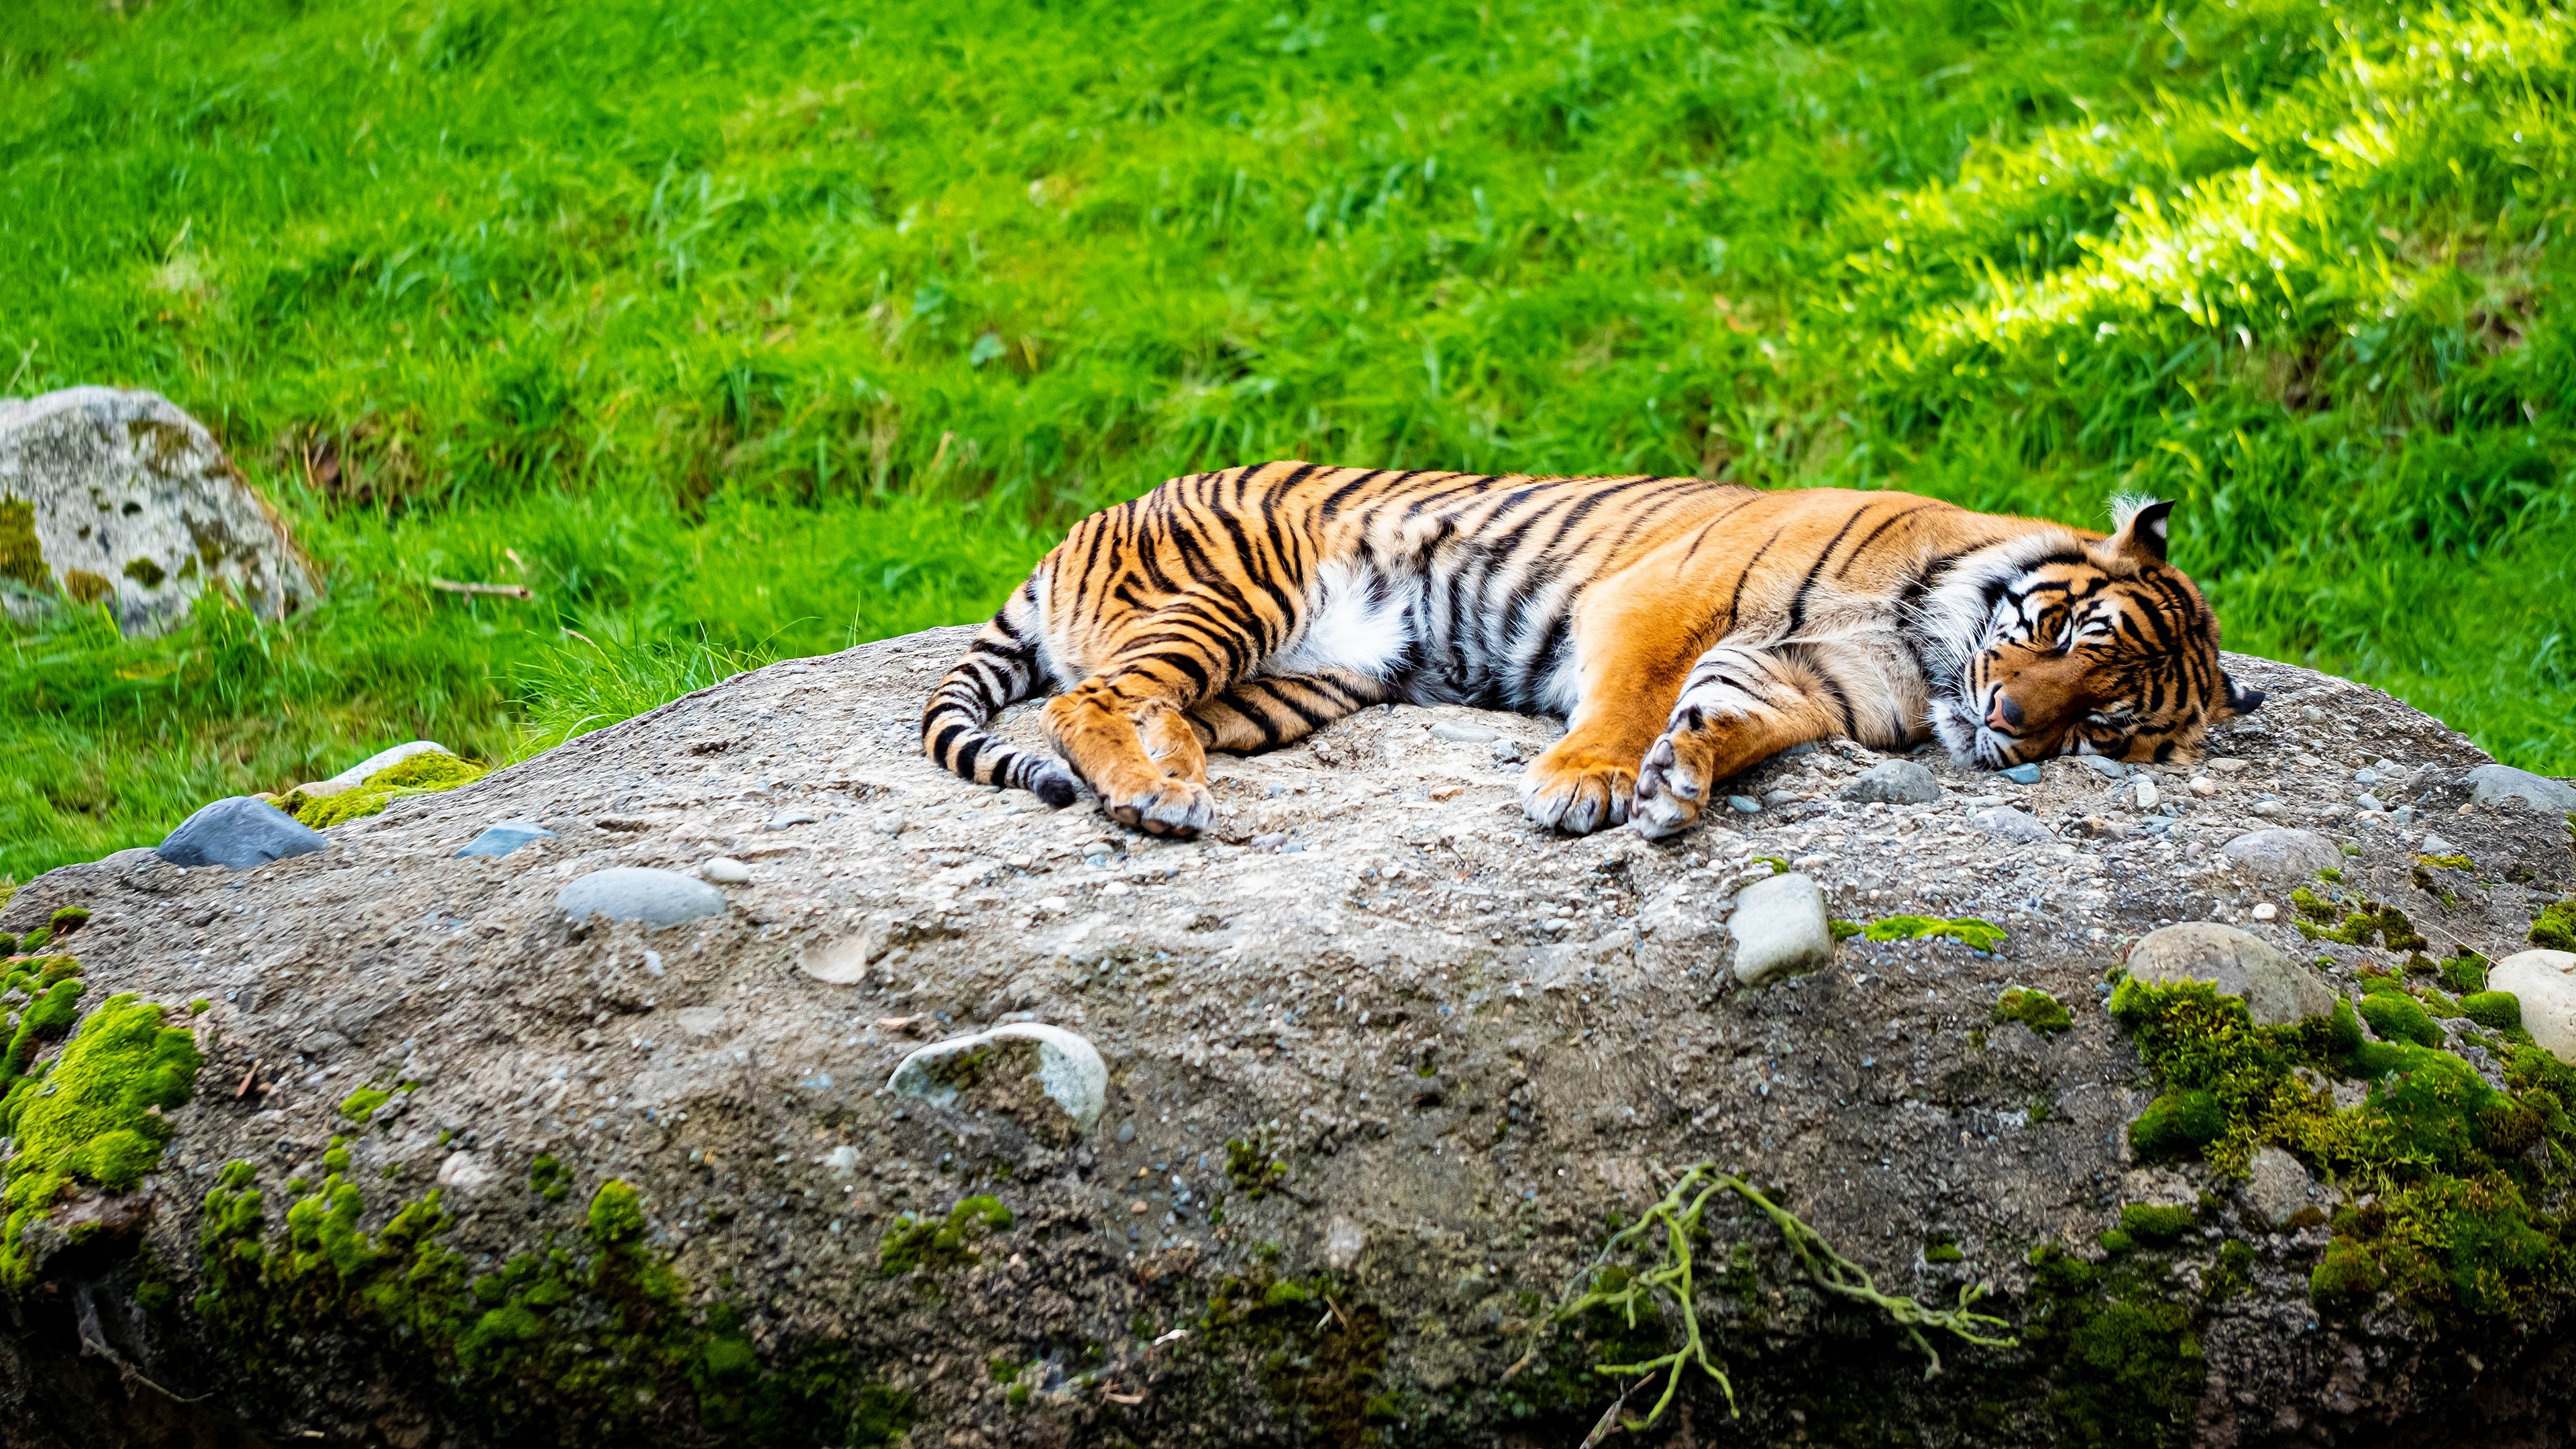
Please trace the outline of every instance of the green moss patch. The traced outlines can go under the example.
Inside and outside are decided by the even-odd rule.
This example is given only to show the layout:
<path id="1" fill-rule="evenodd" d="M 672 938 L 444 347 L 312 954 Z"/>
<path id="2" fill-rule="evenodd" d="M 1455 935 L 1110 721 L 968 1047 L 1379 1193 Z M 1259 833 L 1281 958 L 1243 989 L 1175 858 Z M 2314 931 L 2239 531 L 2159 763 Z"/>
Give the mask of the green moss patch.
<path id="1" fill-rule="evenodd" d="M 2095 1265 L 2053 1246 L 2041 1246 L 2028 1259 L 2033 1270 L 2021 1337 L 2036 1359 L 2055 1368 L 2050 1408 L 2066 1443 L 2101 1446 L 2165 1444 L 2180 1437 L 2199 1398 L 2206 1365 L 2195 1326 L 2197 1306 L 2181 1300 L 2154 1262 L 2123 1257 Z"/>
<path id="2" fill-rule="evenodd" d="M 172 1131 L 162 1114 L 188 1101 L 201 1060 L 189 1031 L 162 1025 L 162 1008 L 130 994 L 111 998 L 90 1015 L 41 1082 L 19 1082 L 0 1105 L 0 1129 L 15 1141 L 0 1202 L 7 1216 L 0 1228 L 0 1286 L 21 1290 L 32 1281 L 43 1256 L 28 1239 L 32 1228 L 49 1217 L 63 1190 L 83 1181 L 115 1193 L 130 1190 L 155 1168 Z"/>
<path id="3" fill-rule="evenodd" d="M 7 579 L 27 588 L 50 593 L 54 586 L 34 526 L 34 504 L 29 500 L 13 496 L 0 496 L 0 579 Z"/>
<path id="4" fill-rule="evenodd" d="M 326 796 L 307 797 L 300 791 L 290 793 L 282 803 L 284 810 L 307 826 L 319 829 L 378 814 L 396 799 L 453 789 L 483 777 L 487 768 L 445 753 L 428 751 L 407 757 L 371 775 L 351 789 Z"/>
<path id="5" fill-rule="evenodd" d="M 2019 1022 L 2043 1037 L 2053 1037 L 2071 1029 L 2073 1021 L 2067 1008 L 2046 992 L 2031 988 L 2015 988 L 2005 990 L 1995 1004 L 1991 1018 L 1996 1022 Z"/>
<path id="6" fill-rule="evenodd" d="M 2547 949 L 2576 952 L 2576 897 L 2554 903 L 2545 908 L 2533 922 L 2528 938 L 2532 944 Z"/>
<path id="7" fill-rule="evenodd" d="M 2372 978 L 2359 1015 L 2342 1002 L 2331 1019 L 2279 1027 L 2256 1027 L 2241 1002 L 2198 982 L 2159 987 L 2125 980 L 2111 999 L 2112 1015 L 2131 1029 L 2164 1095 L 2131 1127 L 2132 1144 L 2165 1156 L 2200 1156 L 2224 1173 L 2241 1174 L 2255 1149 L 2275 1145 L 2341 1188 L 2351 1203 L 2334 1217 L 2334 1246 L 2314 1268 L 2312 1283 L 2322 1308 L 2366 1306 L 2384 1292 L 2428 1322 L 2517 1319 L 2576 1284 L 2576 1257 L 2561 1218 L 2543 1209 L 2567 1188 L 2576 1128 L 2564 1105 L 2576 1099 L 2576 1074 L 2508 1027 L 2485 1044 L 2505 1064 L 2501 1091 L 2462 1058 L 2435 1045 L 2446 1038 L 2416 1000 L 2384 976 Z M 2361 1104 L 2342 1109 L 2316 1079 L 2335 1075 L 2369 1083 Z M 2460 1011 L 2500 1021 L 2499 1003 L 2473 995 Z M 2363 1020 L 2383 1039 L 2365 1038 Z"/>
<path id="8" fill-rule="evenodd" d="M 1900 914 L 1869 923 L 1861 932 L 1868 941 L 1885 943 L 1902 940 L 1944 937 L 1958 940 L 1981 952 L 1992 953 L 2008 934 L 2003 928 L 1979 918 L 1944 919 Z"/>
<path id="9" fill-rule="evenodd" d="M 1385 1360 L 1393 1332 L 1379 1309 L 1325 1279 L 1294 1280 L 1268 1277 L 1266 1273 L 1222 1280 L 1197 1325 L 1211 1349 L 1232 1348 L 1259 1365 L 1260 1383 L 1273 1400 L 1303 1415 L 1316 1443 L 1353 1446 L 1385 1446 L 1396 1442 L 1389 1431 L 1402 1414 L 1395 1396 L 1384 1384 Z"/>
<path id="10" fill-rule="evenodd" d="M 902 1216 L 880 1237 L 879 1270 L 887 1278 L 899 1277 L 922 1269 L 939 1270 L 972 1265 L 981 1261 L 973 1245 L 991 1233 L 1008 1230 L 1013 1224 L 1013 1214 L 995 1197 L 980 1195 L 961 1199 L 943 1219 Z"/>

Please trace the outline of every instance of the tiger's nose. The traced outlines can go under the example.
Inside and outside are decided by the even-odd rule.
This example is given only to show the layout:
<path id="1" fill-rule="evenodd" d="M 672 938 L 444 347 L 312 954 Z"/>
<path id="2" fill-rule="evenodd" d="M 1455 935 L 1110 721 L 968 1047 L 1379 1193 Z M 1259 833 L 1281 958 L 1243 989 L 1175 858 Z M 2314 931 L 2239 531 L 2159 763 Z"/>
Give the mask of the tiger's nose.
<path id="1" fill-rule="evenodd" d="M 2016 731 L 2023 725 L 2025 717 L 2021 708 L 2003 691 L 1997 690 L 1991 698 L 1987 719 L 1989 726 L 2006 731 Z"/>

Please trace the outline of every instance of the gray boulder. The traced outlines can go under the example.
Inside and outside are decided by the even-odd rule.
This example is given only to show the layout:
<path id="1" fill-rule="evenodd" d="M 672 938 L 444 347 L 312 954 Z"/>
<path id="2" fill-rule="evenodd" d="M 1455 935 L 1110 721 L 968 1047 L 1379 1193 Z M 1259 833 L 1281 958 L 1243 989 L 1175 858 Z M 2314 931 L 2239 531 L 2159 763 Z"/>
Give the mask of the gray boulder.
<path id="1" fill-rule="evenodd" d="M 219 583 L 263 617 L 290 613 L 317 595 L 312 572 L 277 514 L 245 483 L 204 428 L 157 393 L 82 386 L 23 400 L 0 399 L 0 596 L 12 617 L 30 620 L 65 599 L 80 606 L 106 602 L 127 634 L 158 633 L 185 617 L 196 597 Z"/>
<path id="2" fill-rule="evenodd" d="M 2576 784 L 2491 762 L 2470 770 L 2459 782 L 2473 788 L 2475 803 L 2484 804 L 2505 798 L 2519 798 L 2537 809 L 2561 813 L 2576 811 Z"/>
<path id="3" fill-rule="evenodd" d="M 1859 803 L 1928 804 L 1940 799 L 1941 788 L 1932 772 L 1921 763 L 1908 759 L 1887 759 L 1873 765 L 1844 786 L 1839 793 L 1842 799 Z"/>
<path id="4" fill-rule="evenodd" d="M 244 871 L 274 860 L 323 850 L 330 844 L 324 835 L 302 824 L 265 800 L 243 796 L 217 800 L 199 809 L 171 832 L 155 850 L 160 859 L 183 868 L 216 865 Z"/>
<path id="5" fill-rule="evenodd" d="M 2170 984 L 2188 980 L 2207 981 L 2221 993 L 2244 999 L 2256 1024 L 2281 1025 L 2332 1015 L 2337 995 L 2321 981 L 2257 936 L 2231 926 L 2208 922 L 2185 922 L 2152 931 L 2133 946 L 2126 963 L 2130 977 L 2149 983 Z"/>
<path id="6" fill-rule="evenodd" d="M 2310 830 L 2268 827 L 2237 836 L 2219 847 L 2222 853 L 2262 881 L 2286 887 L 2315 882 L 2321 871 L 2340 867 L 2345 860 L 2334 840 Z"/>

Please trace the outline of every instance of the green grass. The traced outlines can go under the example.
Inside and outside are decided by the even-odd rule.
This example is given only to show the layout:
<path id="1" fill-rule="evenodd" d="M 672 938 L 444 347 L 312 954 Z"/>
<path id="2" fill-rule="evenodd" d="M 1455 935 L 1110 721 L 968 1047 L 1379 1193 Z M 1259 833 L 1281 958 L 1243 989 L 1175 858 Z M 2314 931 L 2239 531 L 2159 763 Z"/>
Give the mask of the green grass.
<path id="1" fill-rule="evenodd" d="M 212 795 L 292 784 L 414 733 L 501 758 L 733 667 L 985 613 L 1070 518 L 1181 471 L 1273 457 L 1479 469 L 1712 472 L 1774 485 L 1904 486 L 1971 503 L 2098 523 L 2115 488 L 2178 497 L 2176 557 L 2208 587 L 2235 645 L 2380 683 L 2528 768 L 2576 772 L 2576 331 L 2562 297 L 2576 261 L 2571 29 L 2562 13 L 2519 4 L 2067 3 L 1426 4 L 1398 7 L 602 0 L 20 2 L 0 47 L 0 393 L 102 381 L 161 389 L 210 424 L 330 568 L 330 602 L 281 628 L 215 615 L 160 641 L 126 642 L 80 617 L 11 637 L 0 688 L 0 874 L 147 842 Z M 434 593 L 430 576 L 527 583 L 532 603 Z"/>

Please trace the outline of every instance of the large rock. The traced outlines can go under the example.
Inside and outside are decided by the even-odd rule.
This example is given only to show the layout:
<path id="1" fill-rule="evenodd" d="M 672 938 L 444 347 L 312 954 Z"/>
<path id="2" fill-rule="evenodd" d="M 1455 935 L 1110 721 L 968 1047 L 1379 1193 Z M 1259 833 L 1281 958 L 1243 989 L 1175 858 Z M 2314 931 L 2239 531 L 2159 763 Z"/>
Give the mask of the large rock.
<path id="1" fill-rule="evenodd" d="M 2543 949 L 2521 951 L 2494 963 L 2488 975 L 2488 990 L 2513 994 L 2519 1000 L 2522 1025 L 2536 1043 L 2566 1062 L 2576 1065 L 2576 953 Z"/>
<path id="2" fill-rule="evenodd" d="M 2264 1025 L 2282 1025 L 2331 1015 L 2338 997 L 2334 991 L 2267 942 L 2246 931 L 2219 923 L 2185 922 L 2153 931 L 2135 943 L 2126 961 L 2129 976 L 2144 982 L 2163 985 L 2196 979 L 2214 986 L 2220 993 L 2244 999 L 2253 1022 Z"/>
<path id="3" fill-rule="evenodd" d="M 1733 969 L 1736 980 L 1748 986 L 1758 986 L 1788 975 L 1817 969 L 1831 962 L 1834 946 L 1822 893 L 1813 878 L 1792 872 L 1753 882 L 1736 894 L 1729 928 L 1737 943 Z"/>
<path id="4" fill-rule="evenodd" d="M 2220 846 L 2221 852 L 2259 879 L 2281 887 L 2314 884 L 2322 871 L 2339 868 L 2344 860 L 2338 845 L 2326 836 L 2310 830 L 2286 828 L 2266 828 L 2239 835 Z"/>
<path id="5" fill-rule="evenodd" d="M 2576 812 L 2576 784 L 2491 762 L 2470 770 L 2460 782 L 2471 787 L 2476 803 L 2488 803 L 2505 798 L 2520 799 L 2536 809 L 2561 813 Z"/>
<path id="6" fill-rule="evenodd" d="M 481 780 L 332 830 L 329 849 L 240 873 L 177 870 L 138 850 L 29 881 L 0 915 L 13 934 L 80 904 L 89 1011 L 129 993 L 121 1042 L 172 1033 L 205 1055 L 192 1099 L 128 1118 L 170 1144 L 131 1193 L 75 1181 L 0 1242 L 1 1440 L 55 1449 L 150 1426 L 158 1441 L 491 1446 L 534 1443 L 882 1443 L 903 1422 L 920 1445 L 1579 1443 L 1613 1400 L 1599 1341 L 1556 1332 L 1529 1359 L 1533 1308 L 1596 1256 L 1605 1213 L 1635 1221 L 1686 1164 L 1707 1160 L 1755 1181 L 1893 1293 L 1945 1308 L 1977 1283 L 2023 1348 L 1981 1349 L 1937 1332 L 1939 1377 L 1879 1312 L 1818 1294 L 1765 1218 L 1727 1197 L 1708 1205 L 1702 1323 L 1742 1402 L 1740 1425 L 1703 1375 L 1685 1387 L 1693 1422 L 1753 1444 L 1826 1437 L 2019 1447 L 2090 1441 L 2061 1413 L 2104 1379 L 2056 1286 L 2028 1261 L 2039 1245 L 2091 1245 L 2132 1202 L 2213 1204 L 2131 1279 L 2155 1301 L 2116 1320 L 2122 1350 L 2166 1354 L 2120 1382 L 2181 1383 L 2156 1420 L 2231 1443 L 2552 1442 L 2576 1399 L 2561 1297 L 2533 1298 L 2516 1333 L 2314 1306 L 2321 1229 L 2274 1232 L 2232 1180 L 2198 1160 L 2133 1171 L 2125 1131 L 2151 1100 L 2136 1043 L 2098 1005 L 2123 941 L 2255 899 L 2215 854 L 2259 798 L 2338 800 L 2358 749 L 2454 780 L 2483 759 L 2462 739 L 2382 696 L 2260 660 L 2227 660 L 2240 682 L 2332 707 L 2310 728 L 2294 706 L 2221 728 L 2216 752 L 2251 762 L 2153 833 L 2117 830 L 2119 801 L 2096 773 L 2052 768 L 2012 798 L 2054 838 L 2005 839 L 1960 817 L 1990 778 L 1929 759 L 1949 806 L 1839 803 L 1845 759 L 1828 749 L 1768 761 L 1723 790 L 1797 798 L 1651 844 L 1629 829 L 1573 840 L 1530 828 L 1487 744 L 1544 737 L 1545 724 L 1465 710 L 1371 709 L 1274 755 L 1212 762 L 1217 830 L 1182 844 L 946 777 L 918 757 L 919 704 L 973 631 L 948 630 L 750 673 Z M 2562 822 L 2438 785 L 2441 827 L 2496 887 L 2417 889 L 2403 831 L 2359 825 L 2343 877 L 2451 941 L 2502 957 L 2530 926 L 2525 894 L 2570 872 Z M 1738 886 L 1774 876 L 1773 857 L 1814 884 L 1813 918 L 1983 917 L 2010 932 L 1993 956 L 1950 939 L 1843 940 L 1828 967 L 1744 989 L 1726 968 Z M 1086 1128 L 1007 1050 L 951 1052 L 924 1097 L 886 1090 L 900 1063 L 927 1045 L 1023 1024 L 1074 1032 L 1101 1057 L 1099 1116 Z M 557 906 L 566 886 L 617 869 L 720 909 L 668 930 Z M 2054 1037 L 1994 1028 L 2008 987 L 2049 992 L 2074 1018 Z M 458 859 L 481 830 L 516 819 L 556 833 L 539 848 Z M 2392 957 L 2270 928 L 2265 938 L 2342 970 Z M 2477 1400 L 2460 1386 L 2466 1352 L 2517 1394 Z M 721 857 L 752 877 L 719 890 L 697 874 Z M 2267 1162 L 2264 1212 L 2297 1185 Z M 27 1091 L 100 1080 L 57 1070 Z M 1000 727 L 1034 740 L 1034 709 Z"/>
<path id="7" fill-rule="evenodd" d="M 194 599 L 218 583 L 265 617 L 292 612 L 315 595 L 313 576 L 279 516 L 239 477 L 205 428 L 156 393 L 81 386 L 28 399 L 0 399 L 0 596 L 13 618 L 31 619 L 63 599 L 79 604 L 109 603 L 125 633 L 156 633 L 185 617 Z"/>
<path id="8" fill-rule="evenodd" d="M 154 849 L 160 859 L 181 867 L 221 866 L 236 870 L 250 869 L 276 860 L 327 849 L 328 837 L 302 824 L 262 798 L 244 796 L 219 799 L 191 814 Z"/>

